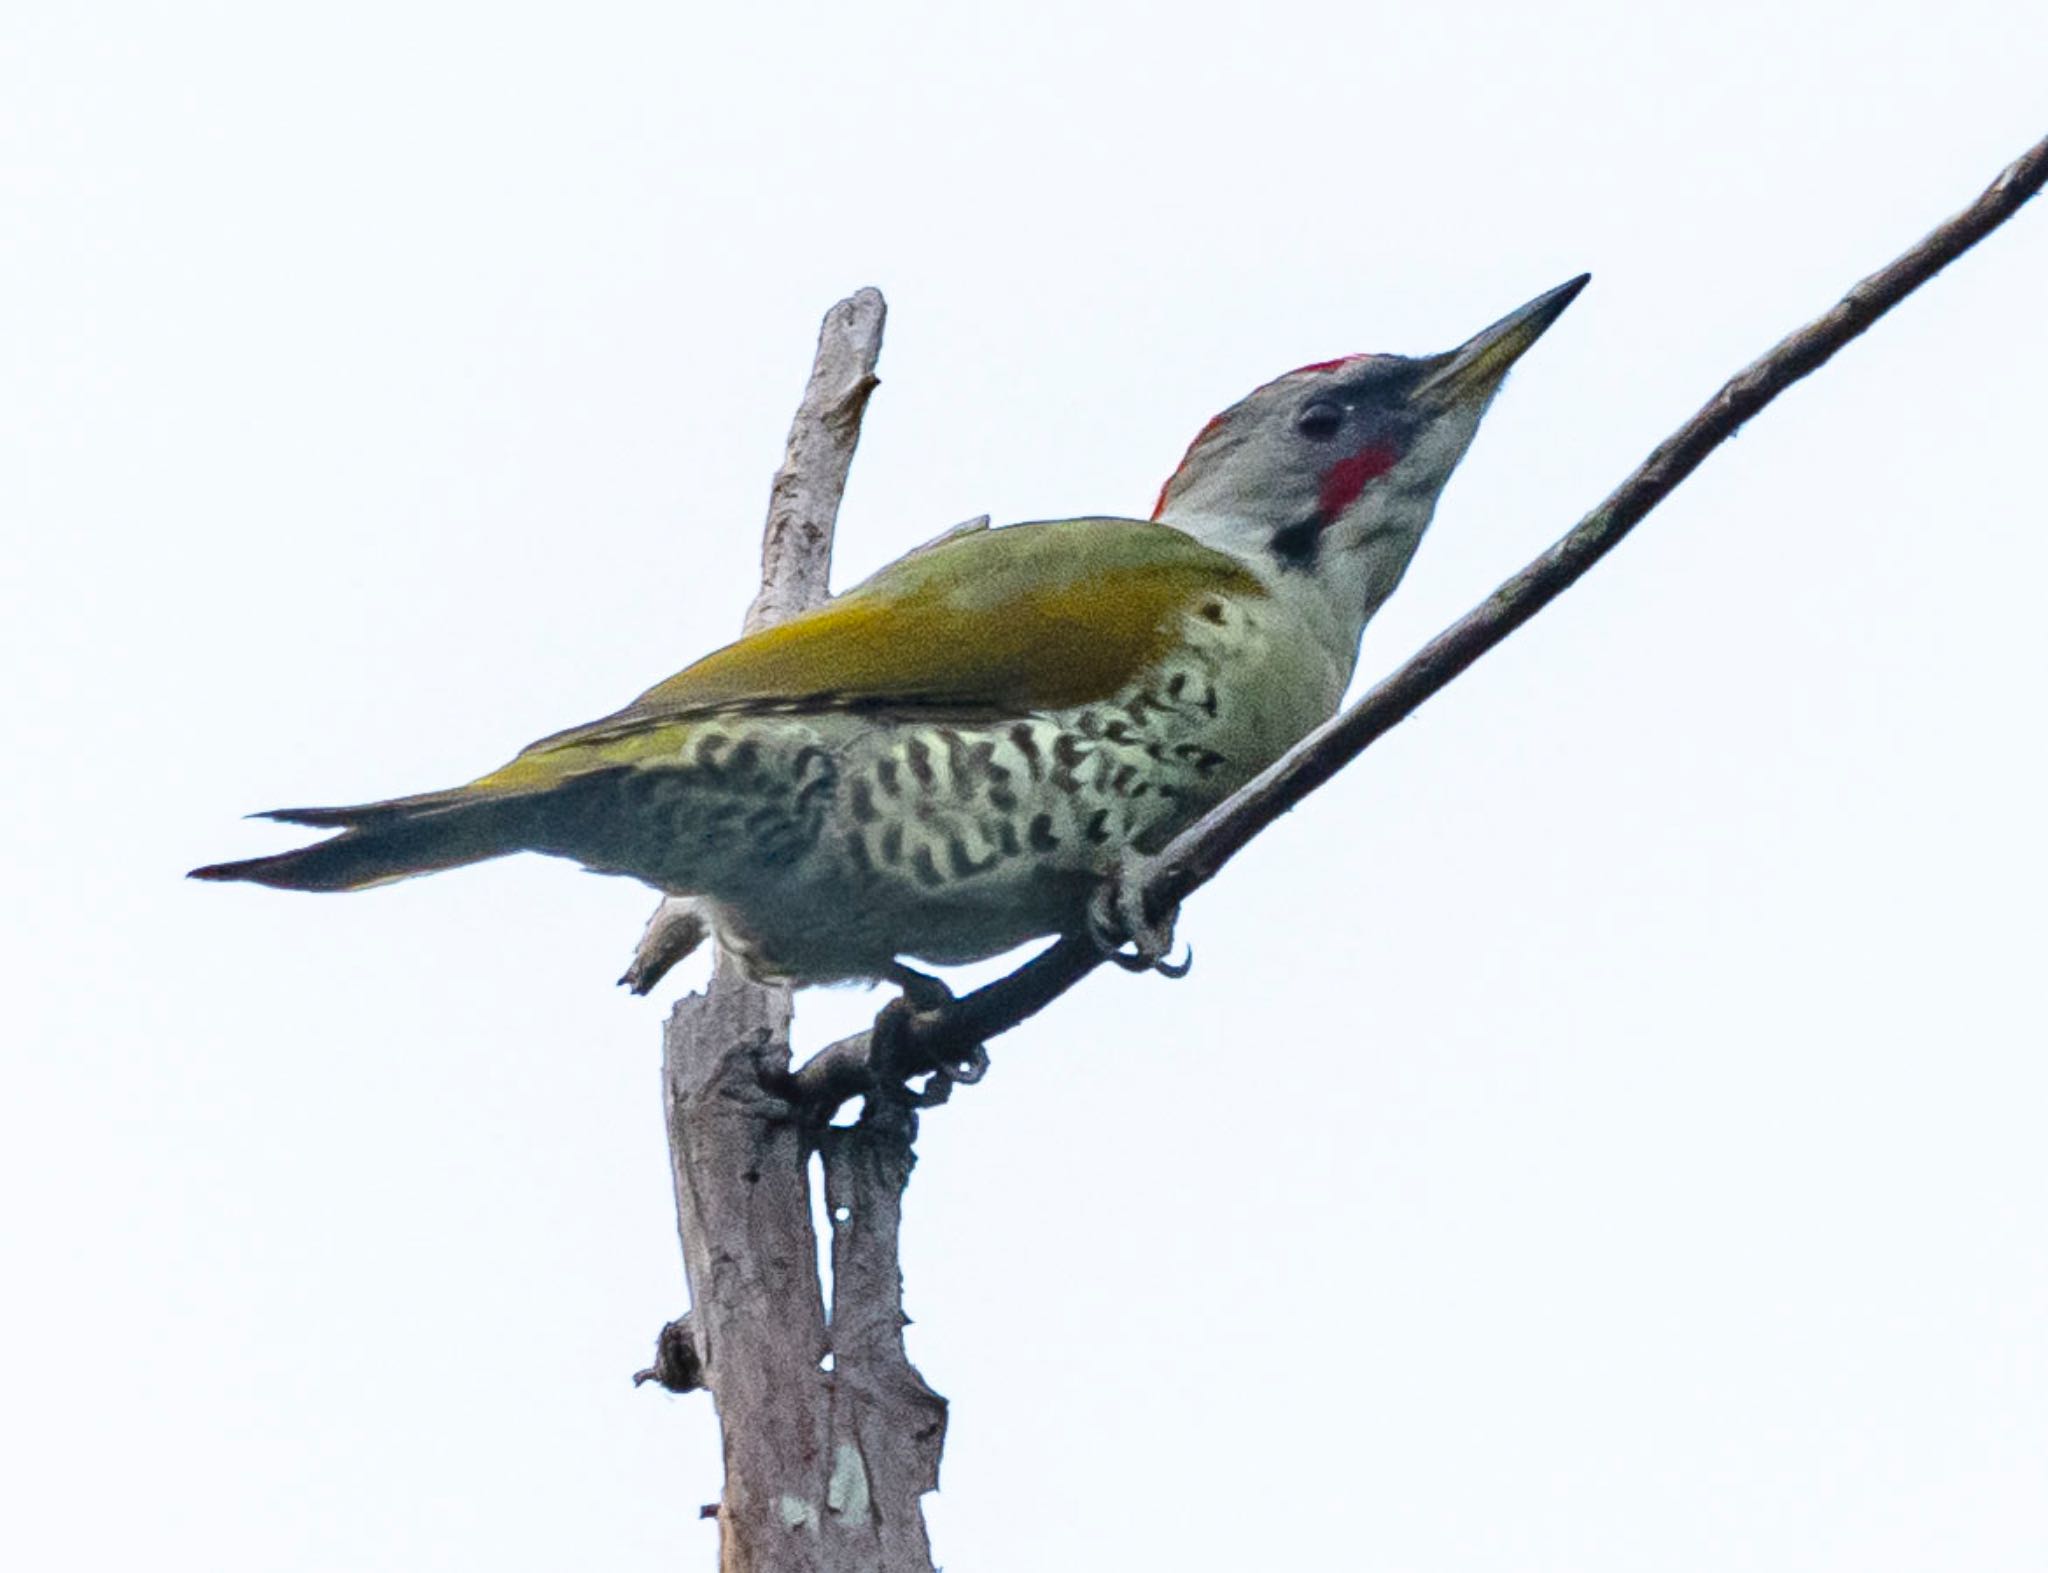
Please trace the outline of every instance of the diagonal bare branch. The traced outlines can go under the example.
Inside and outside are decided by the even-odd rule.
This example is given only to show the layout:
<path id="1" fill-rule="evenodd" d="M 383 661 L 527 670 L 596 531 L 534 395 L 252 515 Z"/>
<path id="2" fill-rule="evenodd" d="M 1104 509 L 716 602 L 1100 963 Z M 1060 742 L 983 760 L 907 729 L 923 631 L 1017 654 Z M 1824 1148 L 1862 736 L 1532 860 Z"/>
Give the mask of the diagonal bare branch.
<path id="1" fill-rule="evenodd" d="M 1792 384 L 1815 371 L 1901 301 L 2011 217 L 2048 179 L 2048 138 L 2006 168 L 1975 201 L 1895 259 L 1853 286 L 1830 310 L 1792 333 L 1729 381 L 1574 528 L 1355 703 L 1173 841 L 1144 869 L 1144 896 L 1153 910 L 1165 912 L 1209 880 L 1246 844 L 1580 579 L 1716 449 Z M 1088 975 L 1103 959 L 1090 941 L 1069 936 L 1008 975 L 936 1011 L 903 1020 L 891 1064 L 939 1068 L 960 1058 L 969 1047 L 1021 1023 Z M 793 1076 L 791 1092 L 813 1108 L 831 1108 L 877 1084 L 868 1032 L 822 1049 Z"/>

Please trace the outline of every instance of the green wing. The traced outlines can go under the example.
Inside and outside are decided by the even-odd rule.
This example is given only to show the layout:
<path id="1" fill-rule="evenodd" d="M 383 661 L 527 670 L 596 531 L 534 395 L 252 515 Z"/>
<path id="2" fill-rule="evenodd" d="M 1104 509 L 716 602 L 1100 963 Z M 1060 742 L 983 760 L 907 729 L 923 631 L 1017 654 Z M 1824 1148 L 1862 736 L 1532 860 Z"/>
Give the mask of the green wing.
<path id="1" fill-rule="evenodd" d="M 1166 526 L 1137 521 L 1095 518 L 1022 525 L 956 537 L 904 558 L 826 605 L 714 652 L 611 716 L 536 742 L 504 767 L 461 788 L 345 807 L 278 810 L 265 817 L 345 832 L 295 852 L 196 869 L 196 877 L 322 890 L 351 889 L 492 857 L 530 844 L 524 818 L 536 800 L 597 772 L 677 760 L 689 729 L 708 717 L 747 711 L 855 711 L 880 716 L 998 717 L 1073 706 L 1108 697 L 1164 655 L 1206 596 L 1262 594 L 1260 583 L 1241 564 Z"/>
<path id="2" fill-rule="evenodd" d="M 901 559 L 827 604 L 714 652 L 610 716 L 532 743 L 507 765 L 460 788 L 351 806 L 275 810 L 264 818 L 360 831 L 374 853 L 401 828 L 459 824 L 450 811 L 481 814 L 507 799 L 545 792 L 590 772 L 674 760 L 686 730 L 709 716 L 751 711 L 855 711 L 878 716 L 996 717 L 1069 707 L 1108 697 L 1162 656 L 1206 594 L 1263 594 L 1259 581 L 1238 562 L 1167 526 L 1133 520 L 1090 518 L 1012 526 L 955 537 Z M 404 849 L 366 869 L 340 856 L 356 845 L 344 838 L 293 854 L 201 870 L 207 878 L 250 878 L 322 888 L 348 888 L 437 864 Z M 346 867 L 311 873 L 299 866 L 318 854 Z M 487 854 L 464 845 L 444 854 L 462 862 Z"/>
<path id="3" fill-rule="evenodd" d="M 589 768 L 638 762 L 673 750 L 673 728 L 723 712 L 853 710 L 879 715 L 939 715 L 967 719 L 1069 707 L 1109 696 L 1163 655 L 1178 633 L 1180 620 L 1205 593 L 1260 593 L 1260 584 L 1241 564 L 1170 527 L 1133 520 L 1091 518 L 1019 525 L 957 537 L 893 563 L 864 582 L 812 611 L 728 645 L 652 688 L 612 716 L 543 739 L 468 790 L 527 791 Z"/>
<path id="4" fill-rule="evenodd" d="M 1237 562 L 1166 526 L 1117 519 L 1078 519 L 981 531 L 904 558 L 819 608 L 721 649 L 646 692 L 615 719 L 670 718 L 739 707 L 955 709 L 1003 713 L 1076 704 L 1106 696 L 1162 654 L 1177 632 L 1178 615 L 1204 590 L 1244 591 L 1257 583 Z"/>

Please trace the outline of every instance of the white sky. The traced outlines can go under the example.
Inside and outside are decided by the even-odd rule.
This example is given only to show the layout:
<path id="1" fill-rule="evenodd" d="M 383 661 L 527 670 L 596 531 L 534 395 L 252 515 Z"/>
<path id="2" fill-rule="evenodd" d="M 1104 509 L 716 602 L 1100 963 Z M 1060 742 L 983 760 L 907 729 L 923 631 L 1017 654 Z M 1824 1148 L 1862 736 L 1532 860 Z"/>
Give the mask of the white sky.
<path id="1" fill-rule="evenodd" d="M 34 4 L 12 7 L 0 48 L 0 497 L 8 1007 L 0 1120 L 0 1559 L 19 1569 L 709 1569 L 719 1456 L 710 1406 L 628 1386 L 682 1293 L 656 1086 L 661 999 L 612 989 L 649 899 L 534 858 L 340 900 L 185 884 L 185 867 L 289 843 L 241 812 L 444 785 L 616 703 L 730 635 L 748 593 L 766 487 L 824 307 L 871 281 L 893 305 L 883 372 L 843 519 L 842 583 L 963 517 L 1140 512 L 1206 415 L 1282 368 L 1354 349 L 1435 350 L 1585 267 L 1596 279 L 1502 397 L 1364 660 L 1381 672 L 1561 530 L 1731 371 L 1965 200 L 2048 126 L 2048 10 L 2009 2 L 1780 4 L 799 8 Z M 2048 207 L 2022 216 L 1725 450 L 1592 579 L 1263 841 L 1184 917 L 1199 963 L 1186 983 L 1103 977 L 997 1048 L 991 1079 L 927 1121 L 905 1252 L 914 1356 L 955 1409 L 933 1534 L 952 1569 L 2032 1569 L 2048 1559 L 2048 1035 L 2042 1031 L 2044 419 Z M 806 1042 L 850 1028 L 876 1000 L 846 991 L 802 1002 Z"/>

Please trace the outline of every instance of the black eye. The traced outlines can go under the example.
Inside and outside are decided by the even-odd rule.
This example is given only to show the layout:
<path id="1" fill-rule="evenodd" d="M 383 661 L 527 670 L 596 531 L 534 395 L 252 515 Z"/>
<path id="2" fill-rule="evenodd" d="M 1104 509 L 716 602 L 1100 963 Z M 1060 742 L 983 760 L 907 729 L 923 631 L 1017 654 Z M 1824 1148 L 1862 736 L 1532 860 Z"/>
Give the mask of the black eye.
<path id="1" fill-rule="evenodd" d="M 1297 431 L 1313 441 L 1324 441 L 1336 435 L 1344 423 L 1346 412 L 1343 405 L 1330 400 L 1318 400 L 1307 405 L 1296 418 Z"/>

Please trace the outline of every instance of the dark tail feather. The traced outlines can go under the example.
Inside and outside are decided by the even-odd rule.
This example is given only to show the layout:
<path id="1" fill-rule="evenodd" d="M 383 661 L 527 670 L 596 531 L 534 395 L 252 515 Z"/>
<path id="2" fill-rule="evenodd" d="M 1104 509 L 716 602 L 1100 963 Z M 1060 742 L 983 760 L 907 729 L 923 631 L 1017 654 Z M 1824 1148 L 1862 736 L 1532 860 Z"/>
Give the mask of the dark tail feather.
<path id="1" fill-rule="evenodd" d="M 350 806 L 288 808 L 260 812 L 249 817 L 319 828 L 364 829 L 447 809 L 477 806 L 475 799 L 459 788 Z"/>
<path id="2" fill-rule="evenodd" d="M 519 831 L 531 816 L 518 799 L 463 803 L 458 799 L 448 805 L 406 812 L 394 804 L 368 805 L 367 811 L 313 810 L 268 816 L 302 823 L 351 825 L 342 834 L 300 849 L 276 855 L 206 866 L 193 870 L 189 877 L 212 881 L 247 881 L 284 889 L 315 891 L 354 891 L 396 879 L 462 866 L 517 851 L 526 843 Z"/>

